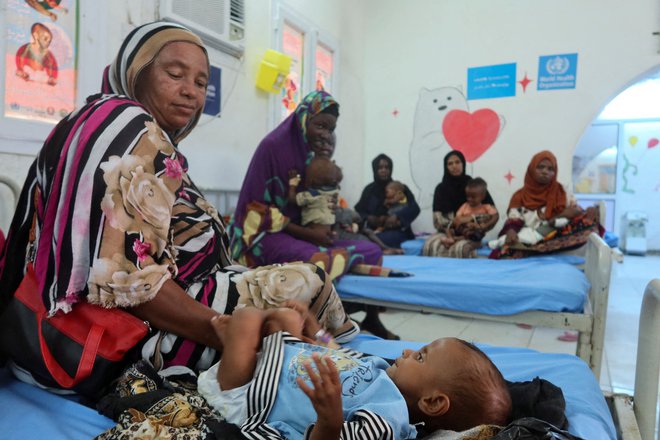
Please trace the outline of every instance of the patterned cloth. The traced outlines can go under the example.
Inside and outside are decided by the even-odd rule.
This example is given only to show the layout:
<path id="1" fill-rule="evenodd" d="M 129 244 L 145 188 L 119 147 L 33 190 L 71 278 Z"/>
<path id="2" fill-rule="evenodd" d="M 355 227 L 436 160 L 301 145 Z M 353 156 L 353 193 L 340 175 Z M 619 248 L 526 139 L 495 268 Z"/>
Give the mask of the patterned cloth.
<path id="1" fill-rule="evenodd" d="M 489 258 L 494 259 L 514 259 L 523 258 L 540 254 L 545 254 L 565 250 L 569 250 L 578 248 L 584 245 L 588 240 L 589 235 L 593 232 L 602 236 L 604 233 L 604 229 L 600 224 L 598 219 L 597 212 L 594 208 L 589 208 L 586 213 L 577 216 L 571 220 L 569 224 L 562 228 L 555 231 L 536 244 L 529 246 L 519 243 L 510 246 L 505 244 L 501 249 L 496 249 L 491 252 Z M 525 225 L 523 223 L 507 220 L 503 228 L 503 232 L 509 229 L 520 230 Z M 503 235 L 501 231 L 499 235 Z"/>
<path id="2" fill-rule="evenodd" d="M 305 182 L 305 168 L 313 153 L 307 143 L 306 127 L 309 119 L 330 107 L 338 105 L 330 95 L 322 91 L 316 91 L 306 96 L 294 112 L 262 140 L 252 158 L 243 183 L 234 217 L 230 225 L 231 249 L 233 257 L 249 267 L 293 261 L 313 262 L 325 270 L 333 280 L 349 271 L 352 266 L 358 263 L 379 264 L 383 253 L 378 246 L 367 241 L 336 240 L 331 247 L 320 247 L 306 241 L 297 239 L 283 231 L 290 221 L 300 225 L 301 217 L 300 207 L 287 203 L 289 171 L 294 170 L 300 175 L 301 181 Z"/>
<path id="3" fill-rule="evenodd" d="M 127 369 L 116 382 L 113 391 L 98 402 L 97 407 L 101 413 L 117 422 L 116 426 L 96 437 L 99 440 L 141 439 L 145 440 L 166 439 L 179 440 L 204 439 L 225 439 L 229 440 L 245 438 L 237 426 L 229 424 L 208 405 L 206 401 L 196 390 L 196 377 L 192 374 L 181 374 L 168 380 L 160 376 L 147 362 L 140 361 Z"/>

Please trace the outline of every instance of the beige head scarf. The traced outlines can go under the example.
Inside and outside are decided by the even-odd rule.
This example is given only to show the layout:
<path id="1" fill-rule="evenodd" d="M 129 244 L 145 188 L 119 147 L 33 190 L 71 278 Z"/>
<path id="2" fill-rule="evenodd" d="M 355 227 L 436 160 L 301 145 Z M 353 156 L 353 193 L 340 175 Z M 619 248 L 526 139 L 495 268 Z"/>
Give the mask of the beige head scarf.
<path id="1" fill-rule="evenodd" d="M 137 101 L 135 88 L 138 77 L 145 67 L 152 63 L 162 48 L 170 43 L 182 41 L 189 42 L 198 46 L 204 51 L 208 63 L 208 55 L 201 39 L 185 27 L 177 24 L 165 22 L 154 22 L 137 27 L 126 37 L 114 61 L 105 69 L 102 88 L 102 93 L 111 93 L 125 95 Z M 175 132 L 173 141 L 177 143 L 187 136 L 197 124 L 202 112 L 201 108 L 187 126 Z"/>

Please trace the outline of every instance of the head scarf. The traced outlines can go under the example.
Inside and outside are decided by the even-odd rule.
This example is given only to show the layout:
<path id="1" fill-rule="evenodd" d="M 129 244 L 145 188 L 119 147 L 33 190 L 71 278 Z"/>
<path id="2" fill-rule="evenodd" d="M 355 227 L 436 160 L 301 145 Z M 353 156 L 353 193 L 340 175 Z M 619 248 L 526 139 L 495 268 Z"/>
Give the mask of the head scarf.
<path id="1" fill-rule="evenodd" d="M 445 214 L 455 213 L 462 204 L 466 202 L 465 187 L 471 177 L 466 174 L 466 161 L 464 155 L 460 151 L 454 150 L 446 154 L 444 158 L 444 174 L 441 182 L 436 188 L 434 193 L 433 212 L 439 211 Z M 458 176 L 452 176 L 448 169 L 448 161 L 453 156 L 458 157 L 463 166 L 463 172 Z"/>
<path id="2" fill-rule="evenodd" d="M 372 166 L 374 181 L 370 183 L 364 188 L 360 199 L 354 209 L 363 216 L 370 215 L 386 215 L 387 209 L 384 204 L 385 198 L 385 188 L 388 183 L 392 181 L 393 161 L 389 156 L 381 153 L 372 160 Z M 381 180 L 378 176 L 378 169 L 380 161 L 385 160 L 388 164 L 391 172 L 389 180 Z M 405 196 L 410 197 L 408 193 L 409 189 Z"/>
<path id="3" fill-rule="evenodd" d="M 372 160 L 372 166 L 374 181 L 378 186 L 382 186 L 384 191 L 384 187 L 392 180 L 393 168 L 393 162 L 391 158 L 385 154 L 381 153 Z M 385 160 L 388 164 L 390 171 L 390 176 L 388 180 L 384 181 L 379 178 L 378 173 L 379 164 L 381 160 Z"/>
<path id="4" fill-rule="evenodd" d="M 455 213 L 466 200 L 465 187 L 472 177 L 466 174 L 466 160 L 462 152 L 456 150 L 452 150 L 444 156 L 444 170 L 442 180 L 435 189 L 433 203 L 433 212 L 439 211 L 446 215 L 451 213 Z M 463 167 L 462 173 L 458 176 L 452 176 L 448 169 L 448 161 L 453 156 L 458 157 L 461 162 Z M 494 201 L 488 191 L 483 203 L 494 205 Z"/>
<path id="5" fill-rule="evenodd" d="M 331 95 L 324 91 L 313 91 L 304 97 L 303 99 L 297 107 L 295 111 L 296 118 L 298 119 L 304 141 L 307 142 L 307 126 L 311 118 L 323 112 L 333 106 L 337 109 L 339 105 L 338 104 Z M 338 115 L 338 109 L 337 111 L 336 117 Z"/>
<path id="6" fill-rule="evenodd" d="M 203 43 L 199 37 L 186 28 L 178 24 L 162 22 L 155 22 L 139 26 L 128 34 L 120 48 L 116 58 L 104 71 L 102 87 L 102 92 L 106 94 L 116 94 L 125 95 L 132 99 L 137 101 L 135 86 L 140 73 L 153 62 L 161 50 L 168 44 L 174 42 L 188 42 L 199 46 L 204 52 L 208 64 L 208 55 Z M 187 125 L 173 133 L 173 141 L 177 143 L 187 136 L 197 124 L 202 113 L 201 107 Z"/>
<path id="7" fill-rule="evenodd" d="M 535 210 L 545 206 L 546 210 L 545 215 L 547 219 L 551 218 L 562 212 L 566 206 L 567 195 L 563 187 L 557 180 L 557 160 L 553 153 L 546 150 L 538 153 L 534 156 L 528 166 L 524 181 L 524 186 L 513 195 L 509 205 L 509 209 L 523 207 L 528 209 Z M 550 184 L 542 185 L 537 182 L 534 177 L 535 170 L 539 163 L 544 160 L 549 160 L 555 169 L 556 173 Z"/>

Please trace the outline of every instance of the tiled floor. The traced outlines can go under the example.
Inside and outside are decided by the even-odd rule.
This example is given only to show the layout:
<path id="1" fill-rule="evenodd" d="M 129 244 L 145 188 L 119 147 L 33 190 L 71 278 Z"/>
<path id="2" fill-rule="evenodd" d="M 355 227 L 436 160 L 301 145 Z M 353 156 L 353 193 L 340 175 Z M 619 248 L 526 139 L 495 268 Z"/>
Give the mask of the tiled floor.
<path id="1" fill-rule="evenodd" d="M 604 359 L 600 381 L 603 390 L 632 394 L 634 389 L 637 337 L 641 303 L 646 284 L 653 278 L 660 278 L 660 256 L 639 256 L 625 255 L 621 263 L 613 263 L 605 339 Z M 542 351 L 575 354 L 576 342 L 560 342 L 557 338 L 564 331 L 547 328 L 538 328 L 526 329 L 510 324 L 504 324 L 435 315 L 389 310 L 380 315 L 387 328 L 405 340 L 426 342 L 443 336 L 454 336 L 471 341 L 498 345 L 527 347 Z M 354 319 L 361 319 L 361 314 L 353 314 Z"/>

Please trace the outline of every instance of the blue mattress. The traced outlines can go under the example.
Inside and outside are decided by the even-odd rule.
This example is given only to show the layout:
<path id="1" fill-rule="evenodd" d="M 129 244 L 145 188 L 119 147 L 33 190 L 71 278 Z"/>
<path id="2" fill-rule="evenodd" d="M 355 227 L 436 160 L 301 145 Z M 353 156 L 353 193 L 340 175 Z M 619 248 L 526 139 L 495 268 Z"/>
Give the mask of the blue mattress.
<path id="1" fill-rule="evenodd" d="M 337 291 L 342 299 L 367 299 L 494 315 L 507 315 L 534 310 L 557 312 L 582 312 L 590 285 L 584 273 L 571 264 L 548 258 L 532 258 L 515 260 L 462 259 L 404 256 L 384 256 L 383 266 L 414 274 L 410 277 L 394 278 L 354 275 L 344 275 L 337 285 Z"/>
<path id="2" fill-rule="evenodd" d="M 581 359 L 572 355 L 543 353 L 524 348 L 499 347 L 477 344 L 496 364 L 507 380 L 514 381 L 528 381 L 538 376 L 549 381 L 562 388 L 566 402 L 566 415 L 569 421 L 569 432 L 585 439 L 616 439 L 616 431 L 608 408 L 598 383 L 590 369 Z M 392 359 L 400 356 L 404 348 L 416 349 L 425 344 L 405 341 L 396 341 L 384 340 L 368 335 L 361 335 L 348 345 L 356 350 Z"/>
<path id="3" fill-rule="evenodd" d="M 401 245 L 404 255 L 421 256 L 424 243 L 427 237 L 419 237 L 415 239 L 404 241 Z M 558 253 L 552 253 L 554 254 L 540 255 L 531 258 L 551 259 L 552 260 L 565 262 L 569 264 L 578 265 L 584 264 L 585 260 L 582 256 Z M 476 250 L 477 257 L 487 258 L 492 250 L 485 245 Z M 610 247 L 616 247 L 610 243 L 618 242 L 618 238 L 616 236 L 610 237 L 610 241 L 608 241 L 608 235 L 607 231 L 604 238 Z"/>
<path id="4" fill-rule="evenodd" d="M 507 380 L 516 381 L 530 380 L 537 376 L 548 380 L 562 388 L 567 402 L 566 414 L 569 420 L 571 432 L 586 439 L 616 439 L 615 431 L 611 417 L 597 382 L 586 364 L 577 357 L 569 355 L 542 353 L 523 348 L 509 348 L 479 345 L 500 369 Z M 2 413 L 0 420 L 0 437 L 7 439 L 42 439 L 62 440 L 90 439 L 115 425 L 111 420 L 80 404 L 75 398 L 59 396 L 17 381 L 6 369 L 0 369 L 0 406 Z M 387 341 L 368 335 L 360 335 L 349 345 L 357 350 L 390 358 L 397 358 L 404 348 L 417 348 L 424 344 L 401 341 Z"/>

